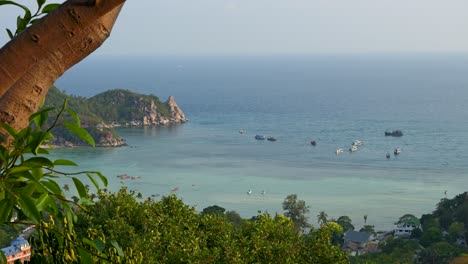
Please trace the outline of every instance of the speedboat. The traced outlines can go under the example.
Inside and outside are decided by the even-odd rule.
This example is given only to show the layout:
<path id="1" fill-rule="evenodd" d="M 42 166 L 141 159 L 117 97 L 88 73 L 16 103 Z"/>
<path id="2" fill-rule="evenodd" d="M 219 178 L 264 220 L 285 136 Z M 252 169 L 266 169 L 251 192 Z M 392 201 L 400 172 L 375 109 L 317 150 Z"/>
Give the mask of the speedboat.
<path id="1" fill-rule="evenodd" d="M 276 141 L 278 140 L 274 137 L 268 137 L 267 140 L 270 141 Z"/>
<path id="2" fill-rule="evenodd" d="M 336 152 L 337 155 L 344 153 L 344 150 L 342 149 L 337 149 Z"/>
<path id="3" fill-rule="evenodd" d="M 385 131 L 385 136 L 388 136 L 399 137 L 403 136 L 403 134 L 401 130 L 395 130 L 391 131 Z"/>
<path id="4" fill-rule="evenodd" d="M 386 158 L 389 159 L 390 157 L 390 153 L 387 152 L 386 154 Z"/>
<path id="5" fill-rule="evenodd" d="M 256 135 L 255 138 L 257 140 L 265 140 L 265 136 L 261 135 Z"/>
<path id="6" fill-rule="evenodd" d="M 349 150 L 350 152 L 354 152 L 358 150 L 358 147 L 356 145 L 352 145 Z"/>
<path id="7" fill-rule="evenodd" d="M 309 143 L 313 146 L 316 146 L 316 142 L 317 141 L 313 140 Z"/>
<path id="8" fill-rule="evenodd" d="M 243 134 L 247 131 L 243 130 L 239 130 L 240 135 L 241 134 Z"/>
<path id="9" fill-rule="evenodd" d="M 400 148 L 396 148 L 394 151 L 394 155 L 397 155 L 401 153 L 401 149 Z"/>

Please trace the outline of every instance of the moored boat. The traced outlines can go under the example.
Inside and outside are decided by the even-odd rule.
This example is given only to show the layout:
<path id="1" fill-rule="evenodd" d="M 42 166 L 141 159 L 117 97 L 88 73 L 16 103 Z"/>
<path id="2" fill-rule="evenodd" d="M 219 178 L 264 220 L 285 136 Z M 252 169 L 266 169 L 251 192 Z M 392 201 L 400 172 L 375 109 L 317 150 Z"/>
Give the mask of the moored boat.
<path id="1" fill-rule="evenodd" d="M 352 146 L 360 146 L 364 144 L 364 141 L 360 140 L 355 140 L 352 144 Z"/>
<path id="2" fill-rule="evenodd" d="M 265 140 L 265 136 L 261 135 L 256 135 L 255 138 L 257 140 Z"/>
<path id="3" fill-rule="evenodd" d="M 344 150 L 342 149 L 338 149 L 334 152 L 338 155 L 344 153 Z"/>
<path id="4" fill-rule="evenodd" d="M 388 136 L 399 137 L 403 136 L 403 134 L 401 130 L 395 130 L 391 131 L 385 131 L 385 136 Z"/>
<path id="5" fill-rule="evenodd" d="M 401 149 L 400 148 L 396 148 L 394 151 L 394 155 L 397 155 L 401 153 Z"/>
<path id="6" fill-rule="evenodd" d="M 267 140 L 270 141 L 276 141 L 278 140 L 274 137 L 268 137 Z"/>

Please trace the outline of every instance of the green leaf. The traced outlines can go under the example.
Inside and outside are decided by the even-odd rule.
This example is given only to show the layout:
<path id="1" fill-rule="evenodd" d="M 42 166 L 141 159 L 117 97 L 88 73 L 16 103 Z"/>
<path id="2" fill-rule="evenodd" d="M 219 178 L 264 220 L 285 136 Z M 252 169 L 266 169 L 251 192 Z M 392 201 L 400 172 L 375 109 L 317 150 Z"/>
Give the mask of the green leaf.
<path id="1" fill-rule="evenodd" d="M 38 8 L 39 10 L 42 6 L 46 1 L 47 0 L 45 0 L 37 0 Z"/>
<path id="2" fill-rule="evenodd" d="M 26 171 L 28 171 L 32 168 L 24 166 L 23 166 L 16 166 L 8 170 L 6 174 L 9 175 L 11 175 L 19 173 Z"/>
<path id="3" fill-rule="evenodd" d="M 11 39 L 15 38 L 14 37 L 14 36 L 10 29 L 7 28 L 6 30 L 8 35 L 10 38 Z"/>
<path id="4" fill-rule="evenodd" d="M 15 139 L 17 139 L 18 133 L 18 131 L 12 127 L 6 124 L 2 123 L 0 123 L 0 127 L 2 128 L 11 136 Z"/>
<path id="5" fill-rule="evenodd" d="M 30 148 L 32 153 L 36 155 L 38 152 L 40 148 L 40 147 L 45 141 L 53 138 L 53 136 L 50 132 L 44 131 L 38 131 L 33 133 L 33 136 L 29 143 Z"/>
<path id="6" fill-rule="evenodd" d="M 78 247 L 78 251 L 80 259 L 80 263 L 86 264 L 93 263 L 93 261 L 91 255 L 86 251 L 81 248 Z"/>
<path id="7" fill-rule="evenodd" d="M 63 159 L 59 159 L 55 160 L 53 164 L 56 166 L 79 166 L 74 162 L 69 160 Z"/>
<path id="8" fill-rule="evenodd" d="M 64 126 L 76 135 L 89 144 L 94 147 L 95 145 L 94 139 L 92 137 L 86 130 L 80 127 L 76 124 L 68 122 L 64 122 Z"/>
<path id="9" fill-rule="evenodd" d="M 56 195 L 59 195 L 63 197 L 63 192 L 59 185 L 54 181 L 50 180 L 45 180 L 47 181 L 41 181 L 42 184 L 52 193 Z"/>
<path id="10" fill-rule="evenodd" d="M 36 181 L 40 180 L 43 176 L 43 172 L 42 168 L 33 168 L 35 169 L 31 169 L 30 173 L 34 180 Z"/>
<path id="11" fill-rule="evenodd" d="M 67 111 L 72 117 L 75 121 L 75 123 L 79 126 L 81 126 L 79 117 L 78 116 L 73 110 L 68 108 Z"/>
<path id="12" fill-rule="evenodd" d="M 95 172 L 100 178 L 104 185 L 104 187 L 107 187 L 108 183 L 108 181 L 106 177 L 100 172 Z"/>
<path id="13" fill-rule="evenodd" d="M 47 149 L 43 148 L 38 148 L 37 150 L 37 154 L 43 154 L 48 155 L 49 153 L 49 151 Z"/>
<path id="14" fill-rule="evenodd" d="M 13 5 L 17 6 L 21 8 L 26 12 L 30 12 L 30 10 L 25 6 L 17 3 L 13 1 L 4 0 L 0 0 L 0 6 L 3 5 Z"/>
<path id="15" fill-rule="evenodd" d="M 42 13 L 45 14 L 49 13 L 60 6 L 62 4 L 53 3 L 55 4 L 49 4 L 43 7 L 45 8 L 42 9 Z"/>
<path id="16" fill-rule="evenodd" d="M 111 245 L 115 248 L 116 248 L 119 256 L 123 257 L 124 255 L 124 254 L 121 248 L 116 241 L 112 240 L 111 242 L 110 240 Z"/>
<path id="17" fill-rule="evenodd" d="M 21 207 L 21 211 L 31 220 L 35 223 L 39 223 L 41 219 L 41 216 L 34 203 L 32 199 L 28 196 L 22 193 L 19 198 L 20 198 L 18 201 Z"/>
<path id="18" fill-rule="evenodd" d="M 50 168 L 54 167 L 54 163 L 48 159 L 44 157 L 33 157 L 31 158 L 26 160 L 20 165 L 34 168 L 45 167 Z"/>
<path id="19" fill-rule="evenodd" d="M 13 201 L 14 200 L 6 198 L 8 199 L 4 199 L 0 200 L 0 223 L 10 222 L 13 206 Z"/>
<path id="20" fill-rule="evenodd" d="M 93 183 L 97 190 L 99 190 L 99 186 L 96 180 L 93 175 L 94 174 L 88 173 L 86 174 L 91 181 Z"/>
<path id="21" fill-rule="evenodd" d="M 80 198 L 85 198 L 87 197 L 87 193 L 86 189 L 81 181 L 75 177 L 72 177 L 74 183 L 79 195 L 80 195 Z"/>
<path id="22" fill-rule="evenodd" d="M 57 108 L 51 107 L 40 110 L 34 113 L 29 117 L 29 122 L 34 121 L 37 127 L 40 128 L 47 122 L 48 116 L 48 112 L 49 112 L 56 109 Z"/>
<path id="23" fill-rule="evenodd" d="M 51 197 L 47 194 L 49 193 L 44 193 L 35 201 L 36 207 L 39 211 L 44 211 L 49 205 L 51 201 L 49 198 Z"/>
<path id="24" fill-rule="evenodd" d="M 3 251 L 1 249 L 0 251 L 0 263 L 7 263 L 7 259 Z"/>

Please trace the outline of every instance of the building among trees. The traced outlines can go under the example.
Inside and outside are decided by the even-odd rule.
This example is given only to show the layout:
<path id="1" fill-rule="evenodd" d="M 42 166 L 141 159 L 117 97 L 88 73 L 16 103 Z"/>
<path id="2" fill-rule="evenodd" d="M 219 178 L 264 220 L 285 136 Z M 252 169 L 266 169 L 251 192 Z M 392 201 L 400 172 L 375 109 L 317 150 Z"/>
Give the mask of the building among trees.
<path id="1" fill-rule="evenodd" d="M 23 263 L 30 260 L 31 250 L 31 248 L 28 242 L 24 237 L 20 235 L 15 239 L 11 242 L 10 246 L 5 248 L 0 249 L 5 254 L 7 261 L 8 264 L 17 263 L 18 260 L 22 263 Z"/>

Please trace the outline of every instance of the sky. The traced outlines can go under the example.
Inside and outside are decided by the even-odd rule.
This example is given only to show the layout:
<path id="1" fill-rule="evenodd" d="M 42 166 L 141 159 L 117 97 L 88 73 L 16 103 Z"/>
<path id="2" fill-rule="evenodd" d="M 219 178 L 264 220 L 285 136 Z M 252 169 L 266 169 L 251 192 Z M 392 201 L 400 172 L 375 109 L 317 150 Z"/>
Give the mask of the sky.
<path id="1" fill-rule="evenodd" d="M 297 54 L 362 53 L 468 52 L 468 0 L 273 0 L 127 0 L 110 38 L 96 53 L 108 55 L 174 55 L 233 54 Z M 0 6 L 0 28 L 13 27 L 20 9 Z M 0 32 L 0 45 L 4 44 L 8 38 L 3 28 Z M 29 6 L 34 6 L 35 0 L 17 0 Z"/>

